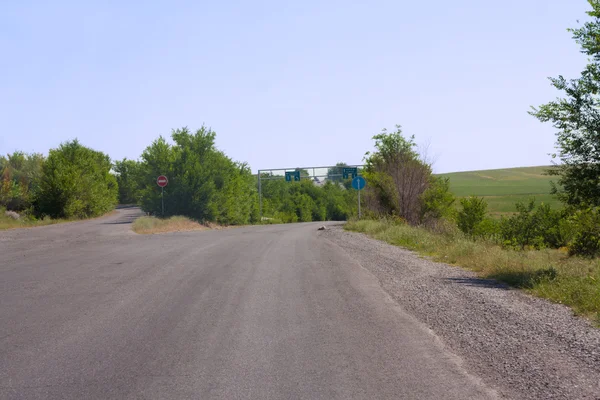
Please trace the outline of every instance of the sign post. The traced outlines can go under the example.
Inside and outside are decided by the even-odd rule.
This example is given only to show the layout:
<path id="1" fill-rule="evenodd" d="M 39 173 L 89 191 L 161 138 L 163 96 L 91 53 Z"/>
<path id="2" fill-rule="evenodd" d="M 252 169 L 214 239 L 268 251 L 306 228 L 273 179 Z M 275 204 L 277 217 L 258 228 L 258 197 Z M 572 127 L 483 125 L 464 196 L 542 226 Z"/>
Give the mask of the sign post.
<path id="1" fill-rule="evenodd" d="M 164 216 L 164 187 L 168 185 L 168 180 L 166 176 L 162 175 L 157 178 L 157 185 L 162 188 L 161 189 L 161 197 L 162 213 L 163 218 Z"/>
<path id="2" fill-rule="evenodd" d="M 366 180 L 361 176 L 357 176 L 353 178 L 352 183 L 352 187 L 356 190 L 358 191 L 358 214 L 359 220 L 361 217 L 361 198 L 360 194 L 363 189 L 365 188 L 366 184 Z"/>

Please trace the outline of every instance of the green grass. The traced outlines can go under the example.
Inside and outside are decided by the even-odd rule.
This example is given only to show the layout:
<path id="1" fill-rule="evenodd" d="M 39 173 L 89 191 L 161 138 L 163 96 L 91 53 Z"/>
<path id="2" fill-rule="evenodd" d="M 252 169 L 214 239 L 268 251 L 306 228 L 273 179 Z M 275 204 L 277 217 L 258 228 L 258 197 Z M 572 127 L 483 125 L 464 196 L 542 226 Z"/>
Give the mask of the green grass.
<path id="1" fill-rule="evenodd" d="M 516 211 L 515 202 L 525 202 L 534 197 L 538 203 L 543 202 L 557 208 L 560 207 L 560 202 L 550 194 L 550 181 L 557 179 L 544 174 L 549 167 L 541 166 L 478 171 L 459 172 L 442 174 L 438 175 L 449 178 L 452 192 L 458 197 L 476 196 L 485 198 L 489 205 L 488 210 L 493 215 L 509 214 Z"/>
<path id="2" fill-rule="evenodd" d="M 446 232 L 439 234 L 427 230 L 385 220 L 363 220 L 347 222 L 344 229 L 364 233 L 376 239 L 417 251 L 421 254 L 431 256 L 434 260 L 463 267 L 477 272 L 481 277 L 495 279 L 524 290 L 532 294 L 552 301 L 570 306 L 577 314 L 588 317 L 600 326 L 600 259 L 590 260 L 567 256 L 565 252 L 557 250 L 525 251 L 508 250 L 494 244 L 480 241 L 474 241 L 467 238 L 450 225 L 440 230 Z"/>

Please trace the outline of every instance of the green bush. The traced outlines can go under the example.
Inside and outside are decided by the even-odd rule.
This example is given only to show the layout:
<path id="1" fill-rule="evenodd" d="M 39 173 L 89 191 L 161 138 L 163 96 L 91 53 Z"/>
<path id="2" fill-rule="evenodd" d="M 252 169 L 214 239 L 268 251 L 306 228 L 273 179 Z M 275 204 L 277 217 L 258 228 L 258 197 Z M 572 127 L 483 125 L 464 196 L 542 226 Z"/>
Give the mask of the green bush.
<path id="1" fill-rule="evenodd" d="M 485 217 L 481 222 L 476 225 L 473 232 L 473 236 L 486 239 L 494 239 L 498 237 L 500 233 L 500 225 L 499 221 L 488 217 Z"/>
<path id="2" fill-rule="evenodd" d="M 573 236 L 568 246 L 569 254 L 574 255 L 592 258 L 600 254 L 600 211 L 596 208 L 590 208 L 582 210 L 576 211 L 570 218 L 572 228 Z"/>
<path id="3" fill-rule="evenodd" d="M 432 176 L 430 178 L 429 186 L 421 196 L 421 223 L 425 222 L 429 220 L 434 220 L 453 217 L 454 207 L 455 197 L 450 188 L 450 182 L 449 178 L 443 178 Z"/>
<path id="4" fill-rule="evenodd" d="M 42 168 L 42 174 L 35 198 L 34 205 L 37 214 L 41 216 L 49 216 L 53 218 L 84 218 L 97 216 L 105 213 L 113 209 L 117 202 L 118 190 L 115 176 L 110 173 L 111 167 L 110 158 L 103 153 L 83 146 L 76 140 L 61 144 L 57 149 L 50 150 L 49 155 Z"/>
<path id="5" fill-rule="evenodd" d="M 487 212 L 487 204 L 483 198 L 473 197 L 460 199 L 460 203 L 463 208 L 457 212 L 457 225 L 462 232 L 470 236 L 475 236 L 478 226 L 485 220 Z"/>
<path id="6" fill-rule="evenodd" d="M 562 212 L 551 209 L 549 205 L 543 203 L 536 207 L 534 198 L 528 204 L 517 203 L 516 206 L 518 213 L 510 217 L 502 219 L 500 223 L 500 235 L 504 246 L 524 249 L 528 248 L 540 249 L 548 247 L 553 248 L 558 248 L 567 244 L 564 235 L 564 226 L 561 225 L 561 220 L 564 216 Z"/>

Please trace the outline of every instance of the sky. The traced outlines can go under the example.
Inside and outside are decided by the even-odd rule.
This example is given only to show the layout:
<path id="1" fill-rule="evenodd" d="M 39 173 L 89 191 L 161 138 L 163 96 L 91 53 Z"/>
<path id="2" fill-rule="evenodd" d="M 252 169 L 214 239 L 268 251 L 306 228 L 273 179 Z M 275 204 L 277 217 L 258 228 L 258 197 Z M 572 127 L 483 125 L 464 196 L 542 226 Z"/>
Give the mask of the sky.
<path id="1" fill-rule="evenodd" d="M 479 0 L 293 1 L 62 1 L 0 0 L 0 155 L 18 150 L 45 153 L 67 140 L 78 138 L 83 144 L 111 155 L 111 159 L 137 159 L 146 147 L 160 135 L 168 137 L 173 129 L 186 126 L 194 131 L 204 124 L 217 132 L 217 147 L 235 160 L 249 162 L 254 172 L 258 169 L 324 166 L 342 162 L 361 165 L 365 152 L 373 148 L 372 136 L 399 123 L 407 136 L 413 135 L 433 162 L 435 173 L 550 164 L 556 131 L 527 114 L 530 106 L 544 104 L 560 95 L 546 79 L 551 76 L 577 77 L 587 61 L 566 29 L 578 26 L 589 6 L 585 0 L 508 0 L 497 2 Z"/>

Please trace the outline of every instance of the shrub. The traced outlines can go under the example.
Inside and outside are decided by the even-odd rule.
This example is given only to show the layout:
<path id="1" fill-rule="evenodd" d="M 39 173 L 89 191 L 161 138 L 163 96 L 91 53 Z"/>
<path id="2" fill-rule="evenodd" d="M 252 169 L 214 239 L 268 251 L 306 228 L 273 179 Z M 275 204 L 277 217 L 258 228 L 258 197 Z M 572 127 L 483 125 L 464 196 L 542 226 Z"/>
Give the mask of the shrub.
<path id="1" fill-rule="evenodd" d="M 574 255 L 592 258 L 600 254 L 600 211 L 596 208 L 589 208 L 582 210 L 576 211 L 570 219 L 573 230 L 573 236 L 571 241 L 568 246 L 569 254 Z"/>
<path id="2" fill-rule="evenodd" d="M 451 217 L 454 210 L 453 205 L 456 199 L 450 189 L 450 183 L 449 178 L 443 178 L 431 176 L 430 181 L 430 185 L 421 196 L 421 223 L 431 220 L 434 220 Z"/>
<path id="3" fill-rule="evenodd" d="M 483 198 L 473 197 L 460 199 L 460 203 L 462 208 L 457 214 L 457 224 L 460 230 L 464 233 L 471 236 L 475 236 L 478 225 L 479 225 L 485 220 L 487 212 L 487 204 Z"/>
<path id="4" fill-rule="evenodd" d="M 117 204 L 118 190 L 115 176 L 110 173 L 111 165 L 109 157 L 103 153 L 86 147 L 75 140 L 60 145 L 58 149 L 52 149 L 42 168 L 42 175 L 34 204 L 37 213 L 43 216 L 47 215 L 56 218 L 81 218 L 97 216 L 109 211 Z"/>
<path id="5" fill-rule="evenodd" d="M 536 209 L 534 198 L 529 203 L 525 204 L 520 202 L 516 204 L 518 213 L 508 218 L 502 218 L 500 225 L 500 234 L 505 246 L 524 249 L 528 247 L 538 249 L 547 247 L 556 248 L 566 245 L 566 241 L 563 235 L 564 230 L 561 227 L 561 219 L 564 215 L 559 211 L 552 210 L 549 205 L 541 203 Z"/>
<path id="6" fill-rule="evenodd" d="M 500 225 L 499 221 L 488 217 L 485 217 L 480 223 L 476 225 L 472 236 L 488 239 L 494 239 L 498 237 L 500 233 Z"/>

